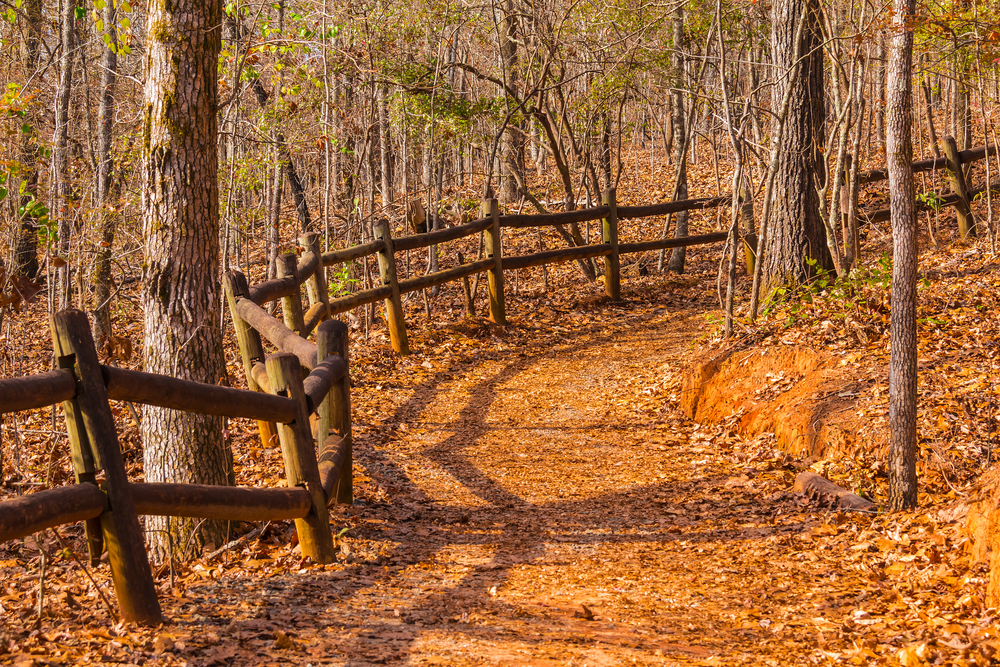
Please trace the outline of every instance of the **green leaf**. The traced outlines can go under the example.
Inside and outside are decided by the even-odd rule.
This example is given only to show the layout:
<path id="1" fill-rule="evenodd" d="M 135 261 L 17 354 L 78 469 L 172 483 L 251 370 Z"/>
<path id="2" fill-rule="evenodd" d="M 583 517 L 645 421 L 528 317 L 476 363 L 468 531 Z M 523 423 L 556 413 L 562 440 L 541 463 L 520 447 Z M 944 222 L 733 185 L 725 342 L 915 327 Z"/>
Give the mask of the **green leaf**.
<path id="1" fill-rule="evenodd" d="M 83 20 L 86 16 L 86 10 L 81 7 L 75 7 L 75 14 L 76 20 Z"/>
<path id="2" fill-rule="evenodd" d="M 27 134 L 31 133 L 32 129 L 32 127 L 29 123 L 26 123 L 22 124 L 21 129 L 22 133 Z"/>
<path id="3" fill-rule="evenodd" d="M 119 46 L 119 53 L 123 53 L 127 55 L 131 54 L 131 50 L 129 46 L 124 43 Z"/>
<path id="4" fill-rule="evenodd" d="M 127 30 L 131 27 L 131 23 L 129 18 L 127 17 L 123 17 L 120 22 L 121 28 L 123 30 Z"/>

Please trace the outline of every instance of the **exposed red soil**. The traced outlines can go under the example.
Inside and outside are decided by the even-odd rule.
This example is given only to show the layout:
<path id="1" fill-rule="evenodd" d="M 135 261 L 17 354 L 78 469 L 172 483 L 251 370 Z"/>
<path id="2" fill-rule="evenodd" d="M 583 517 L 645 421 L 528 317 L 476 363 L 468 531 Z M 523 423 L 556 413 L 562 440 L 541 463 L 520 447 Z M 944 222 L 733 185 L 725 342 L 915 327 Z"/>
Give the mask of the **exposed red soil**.
<path id="1" fill-rule="evenodd" d="M 731 347 L 693 365 L 684 378 L 680 404 L 686 416 L 700 423 L 732 423 L 743 437 L 753 438 L 763 434 L 773 434 L 778 446 L 796 458 L 823 458 L 856 454 L 864 435 L 866 446 L 882 449 L 887 441 L 886 429 L 863 428 L 857 411 L 858 398 L 871 384 L 870 377 L 856 370 L 852 363 L 855 355 L 833 354 L 798 345 L 778 345 L 744 348 Z"/>

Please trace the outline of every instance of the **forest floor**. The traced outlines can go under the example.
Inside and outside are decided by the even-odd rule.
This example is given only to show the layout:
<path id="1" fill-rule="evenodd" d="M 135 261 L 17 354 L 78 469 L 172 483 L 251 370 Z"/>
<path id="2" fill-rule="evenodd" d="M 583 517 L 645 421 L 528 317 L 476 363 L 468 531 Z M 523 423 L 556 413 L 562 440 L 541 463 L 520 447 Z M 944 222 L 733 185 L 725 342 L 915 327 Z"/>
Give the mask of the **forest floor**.
<path id="1" fill-rule="evenodd" d="M 960 499 L 980 468 L 985 425 L 976 396 L 992 397 L 992 354 L 997 292 L 988 256 L 974 247 L 956 246 L 932 258 L 934 286 L 922 292 L 922 492 L 919 510 L 908 513 L 842 513 L 790 490 L 796 472 L 812 468 L 882 501 L 885 469 L 873 447 L 832 461 L 798 460 L 781 451 L 771 433 L 740 433 L 732 421 L 698 425 L 680 411 L 683 381 L 694 360 L 720 351 L 715 255 L 691 253 L 691 272 L 681 277 L 631 275 L 623 284 L 624 301 L 610 304 L 595 285 L 543 292 L 526 290 L 507 302 L 512 326 L 502 329 L 480 318 L 425 319 L 410 304 L 411 357 L 394 357 L 374 331 L 371 344 L 352 352 L 357 502 L 332 509 L 339 562 L 321 567 L 300 558 L 290 522 L 278 522 L 217 556 L 157 572 L 166 625 L 147 629 L 116 623 L 102 594 L 113 600 L 105 564 L 92 570 L 81 565 L 77 526 L 0 547 L 0 663 L 22 665 L 97 663 L 167 665 L 357 665 L 990 664 L 1000 643 L 997 613 L 983 604 L 987 570 L 971 562 Z M 761 328 L 745 331 L 736 345 L 812 345 L 852 359 L 851 372 L 871 375 L 857 399 L 858 414 L 885 414 L 886 308 L 868 300 L 852 312 L 857 326 L 828 318 L 830 305 L 817 295 L 805 313 L 799 305 L 776 310 Z M 281 485 L 280 452 L 261 448 L 247 424 L 232 426 L 240 483 Z M 32 466 L 56 484 L 69 473 L 64 454 L 38 446 Z M 44 415 L 22 425 L 26 440 L 47 428 Z M 121 434 L 127 457 L 136 458 L 135 433 Z M 931 466 L 936 450 L 949 464 Z M 936 376 L 959 379 L 942 388 Z"/>
<path id="2" fill-rule="evenodd" d="M 51 534 L 2 547 L 0 662 L 10 664 L 366 665 L 370 664 L 529 665 L 702 664 L 987 664 L 999 643 L 994 610 L 983 610 L 984 568 L 970 566 L 954 496 L 946 486 L 925 488 L 919 511 L 907 514 L 839 513 L 789 490 L 796 472 L 809 466 L 776 449 L 773 435 L 742 437 L 728 424 L 702 427 L 679 411 L 681 382 L 699 346 L 718 349 L 716 282 L 707 262 L 699 274 L 628 281 L 623 303 L 608 303 L 595 287 L 560 296 L 537 294 L 512 307 L 512 326 L 504 330 L 478 318 L 431 326 L 411 317 L 412 356 L 400 359 L 376 344 L 355 355 L 356 503 L 331 510 L 341 556 L 335 565 L 319 566 L 301 561 L 290 523 L 270 524 L 262 533 L 215 558 L 159 572 L 166 626 L 145 629 L 114 623 L 93 582 L 112 600 L 105 565 L 87 573 L 71 553 L 77 528 L 63 527 L 61 544 Z M 280 454 L 260 448 L 249 431 L 234 442 L 243 475 L 280 485 Z M 806 335 L 778 326 L 777 339 Z M 48 570 L 40 570 L 39 544 L 48 552 Z M 45 578 L 45 597 L 38 617 L 39 579 Z"/>

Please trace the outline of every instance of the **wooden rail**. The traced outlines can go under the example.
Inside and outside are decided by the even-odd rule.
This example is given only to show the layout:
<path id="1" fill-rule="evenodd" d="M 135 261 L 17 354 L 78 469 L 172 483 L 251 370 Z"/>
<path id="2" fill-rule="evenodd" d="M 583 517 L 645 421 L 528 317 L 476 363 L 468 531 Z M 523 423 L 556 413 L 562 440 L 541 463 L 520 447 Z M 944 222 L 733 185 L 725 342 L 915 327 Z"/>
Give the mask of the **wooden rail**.
<path id="1" fill-rule="evenodd" d="M 358 246 L 319 255 L 314 234 L 301 237 L 302 260 L 293 252 L 279 258 L 279 277 L 251 287 L 241 272 L 232 270 L 225 278 L 227 298 L 240 346 L 248 384 L 253 391 L 270 387 L 264 365 L 262 344 L 265 339 L 278 350 L 296 355 L 303 367 L 313 369 L 317 360 L 316 346 L 305 339 L 322 323 L 340 312 L 383 300 L 392 348 L 403 355 L 409 351 L 401 298 L 405 294 L 464 279 L 483 272 L 487 274 L 490 319 L 500 324 L 506 323 L 503 271 L 591 258 L 604 258 L 606 291 L 611 298 L 620 299 L 620 255 L 654 249 L 700 245 L 725 241 L 726 235 L 722 233 L 628 244 L 618 242 L 618 220 L 664 215 L 682 210 L 708 208 L 729 202 L 728 197 L 700 198 L 648 206 L 618 207 L 614 189 L 605 193 L 601 207 L 540 215 L 499 215 L 496 200 L 485 201 L 481 218 L 451 228 L 393 238 L 387 220 L 380 220 L 374 227 L 375 240 Z M 550 250 L 523 256 L 504 256 L 501 229 L 555 226 L 594 220 L 602 221 L 601 243 Z M 485 258 L 428 274 L 399 279 L 395 257 L 396 252 L 415 250 L 479 234 L 484 234 Z M 325 290 L 324 267 L 373 256 L 377 256 L 381 285 L 331 300 Z M 273 317 L 261 306 L 281 298 L 282 318 Z M 298 286 L 311 283 L 308 307 L 303 305 Z M 275 433 L 271 430 L 261 436 L 271 438 Z"/>
<path id="2" fill-rule="evenodd" d="M 976 236 L 976 219 L 970 207 L 976 196 L 989 191 L 996 191 L 996 184 L 979 189 L 971 189 L 966 181 L 965 174 L 961 165 L 985 159 L 997 153 L 997 145 L 975 147 L 967 150 L 959 151 L 954 138 L 949 136 L 943 139 L 944 155 L 924 159 L 913 162 L 911 166 L 915 173 L 944 169 L 952 192 L 937 199 L 934 204 L 918 199 L 916 203 L 918 210 L 924 210 L 936 207 L 955 207 L 957 216 L 960 236 L 964 239 Z M 859 183 L 866 184 L 888 180 L 888 169 L 877 169 L 859 175 Z M 890 218 L 890 210 L 885 207 L 863 217 L 869 222 L 885 221 Z"/>

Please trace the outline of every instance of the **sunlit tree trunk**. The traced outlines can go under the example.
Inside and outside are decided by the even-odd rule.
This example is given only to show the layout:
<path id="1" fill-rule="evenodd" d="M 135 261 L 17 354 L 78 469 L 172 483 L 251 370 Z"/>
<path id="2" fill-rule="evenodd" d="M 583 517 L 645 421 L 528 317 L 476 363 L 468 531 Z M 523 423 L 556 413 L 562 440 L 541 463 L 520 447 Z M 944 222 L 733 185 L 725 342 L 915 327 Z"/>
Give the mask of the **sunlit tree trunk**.
<path id="1" fill-rule="evenodd" d="M 518 179 L 523 174 L 524 152 L 524 137 L 521 125 L 516 119 L 521 115 L 517 114 L 505 128 L 501 149 L 501 161 L 502 173 L 500 197 L 503 202 L 515 202 L 518 197 Z M 518 34 L 518 18 L 512 0 L 506 0 L 501 11 L 500 30 L 500 48 L 504 71 L 504 80 L 511 89 L 518 90 L 519 83 Z M 513 99 L 507 102 L 513 104 Z"/>
<path id="2" fill-rule="evenodd" d="M 380 161 L 381 189 L 381 200 L 383 208 L 387 211 L 393 200 L 392 155 L 392 144 L 389 121 L 388 104 L 388 95 L 387 86 L 379 84 L 378 93 L 379 135 Z"/>
<path id="3" fill-rule="evenodd" d="M 68 256 L 70 238 L 73 228 L 73 205 L 69 180 L 68 138 L 69 128 L 69 109 L 76 49 L 75 13 L 76 4 L 70 0 L 63 0 L 63 15 L 61 19 L 61 31 L 62 53 L 60 61 L 60 76 L 55 103 L 52 157 L 53 197 L 52 213 L 58 221 L 59 253 L 64 259 Z M 56 269 L 56 301 L 58 310 L 68 308 L 70 299 L 70 264 L 64 264 Z"/>
<path id="4" fill-rule="evenodd" d="M 219 305 L 219 202 L 217 146 L 218 59 L 221 45 L 221 3 L 186 0 L 152 0 L 148 10 L 148 47 L 144 93 L 143 166 L 143 231 L 145 250 L 142 295 L 144 314 L 144 370 L 216 385 L 225 374 L 217 312 Z M 232 456 L 223 441 L 223 419 L 147 406 L 142 423 L 145 480 L 149 482 L 178 482 L 223 485 L 231 482 Z M 153 557 L 160 560 L 171 554 L 189 558 L 210 544 L 221 545 L 227 528 L 223 522 L 151 517 L 147 523 Z"/>
<path id="5" fill-rule="evenodd" d="M 914 13 L 914 0 L 893 0 L 892 34 L 887 71 L 886 143 L 893 245 L 893 264 L 890 333 L 889 419 L 890 423 L 889 472 L 889 505 L 891 509 L 903 509 L 915 506 L 917 499 L 916 457 L 917 453 L 916 413 L 917 393 L 916 286 L 918 256 L 918 247 L 914 183 L 912 167 L 913 151 L 911 142 L 912 110 L 911 92 L 913 33 L 907 23 Z"/>

